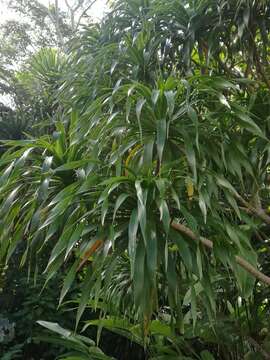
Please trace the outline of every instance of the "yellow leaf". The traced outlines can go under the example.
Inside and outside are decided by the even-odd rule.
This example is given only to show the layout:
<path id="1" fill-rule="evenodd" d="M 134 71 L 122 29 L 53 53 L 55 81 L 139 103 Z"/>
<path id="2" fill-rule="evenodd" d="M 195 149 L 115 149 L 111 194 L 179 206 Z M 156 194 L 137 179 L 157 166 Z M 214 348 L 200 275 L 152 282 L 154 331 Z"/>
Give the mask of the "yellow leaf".
<path id="1" fill-rule="evenodd" d="M 127 157 L 126 161 L 125 162 L 125 167 L 128 167 L 129 164 L 132 159 L 136 154 L 139 149 L 140 149 L 142 145 L 140 144 L 137 145 L 132 149 Z M 125 176 L 127 176 L 127 171 L 125 171 Z"/>
<path id="2" fill-rule="evenodd" d="M 112 151 L 115 151 L 117 147 L 117 143 L 116 139 L 114 139 L 112 145 Z"/>
<path id="3" fill-rule="evenodd" d="M 102 246 L 104 242 L 103 240 L 97 239 L 94 244 L 85 252 L 82 258 L 82 260 L 79 265 L 77 269 L 77 273 L 79 271 L 88 260 L 92 254 Z"/>
<path id="4" fill-rule="evenodd" d="M 187 177 L 185 181 L 186 185 L 187 192 L 189 200 L 192 200 L 193 198 L 194 192 L 194 188 L 192 179 L 189 177 Z"/>

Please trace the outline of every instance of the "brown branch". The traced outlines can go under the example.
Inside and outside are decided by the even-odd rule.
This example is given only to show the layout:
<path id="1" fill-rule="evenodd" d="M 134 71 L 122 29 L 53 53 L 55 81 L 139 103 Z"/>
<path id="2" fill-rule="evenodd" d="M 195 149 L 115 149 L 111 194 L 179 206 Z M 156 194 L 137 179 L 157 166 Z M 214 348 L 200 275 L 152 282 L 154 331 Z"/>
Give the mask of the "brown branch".
<path id="1" fill-rule="evenodd" d="M 93 0 L 85 9 L 81 14 L 79 17 L 75 30 L 77 30 L 80 24 L 81 20 L 83 17 L 94 4 L 97 0 Z"/>
<path id="2" fill-rule="evenodd" d="M 68 2 L 68 0 L 65 0 L 65 3 L 66 5 L 69 10 L 72 9 L 72 8 Z"/>
<path id="3" fill-rule="evenodd" d="M 265 223 L 270 225 L 270 216 L 266 214 L 265 210 L 261 208 L 256 208 L 254 207 L 248 202 L 244 199 L 238 194 L 237 193 L 237 197 L 240 203 L 246 207 L 246 209 L 250 211 L 253 215 L 255 215 L 265 222 Z"/>
<path id="4" fill-rule="evenodd" d="M 263 68 L 262 64 L 261 64 L 259 59 L 257 55 L 256 57 L 256 66 L 257 70 L 261 75 L 264 82 L 268 88 L 269 91 L 270 89 L 270 81 L 265 73 L 264 69 Z"/>
<path id="5" fill-rule="evenodd" d="M 87 250 L 83 256 L 83 258 L 79 265 L 78 266 L 76 271 L 78 272 L 84 265 L 88 260 L 90 256 L 102 246 L 104 242 L 103 240 L 97 239 L 94 244 Z"/>
<path id="6" fill-rule="evenodd" d="M 259 352 L 263 355 L 264 358 L 269 360 L 270 358 L 270 354 L 266 351 L 264 350 L 260 344 L 258 344 L 256 340 L 251 337 L 248 337 L 248 340 L 253 347 Z"/>
<path id="7" fill-rule="evenodd" d="M 261 75 L 262 79 L 266 85 L 268 89 L 269 91 L 270 89 L 270 81 L 267 75 L 266 74 L 264 69 L 260 61 L 260 57 L 258 53 L 257 46 L 254 35 L 252 38 L 252 40 L 254 48 L 254 52 L 255 64 L 257 72 Z"/>
<path id="8" fill-rule="evenodd" d="M 46 12 L 49 17 L 50 21 L 51 19 L 52 24 L 55 28 L 57 39 L 58 44 L 59 48 L 63 49 L 64 42 L 63 37 L 63 35 L 61 31 L 59 20 L 59 9 L 58 0 L 55 0 L 54 6 L 55 14 L 52 14 L 51 10 L 47 7 L 41 4 L 40 4 L 42 7 Z"/>
<path id="9" fill-rule="evenodd" d="M 262 282 L 268 285 L 270 285 L 270 277 L 269 277 L 258 270 L 248 262 L 246 260 L 239 256 L 235 256 L 235 259 L 238 265 L 240 266 L 252 275 Z M 213 248 L 213 242 L 210 240 L 204 237 L 198 237 L 192 230 L 185 226 L 185 225 L 174 222 L 171 222 L 171 227 L 180 232 L 184 234 L 190 238 L 195 241 L 199 240 L 202 244 L 212 250 Z"/>

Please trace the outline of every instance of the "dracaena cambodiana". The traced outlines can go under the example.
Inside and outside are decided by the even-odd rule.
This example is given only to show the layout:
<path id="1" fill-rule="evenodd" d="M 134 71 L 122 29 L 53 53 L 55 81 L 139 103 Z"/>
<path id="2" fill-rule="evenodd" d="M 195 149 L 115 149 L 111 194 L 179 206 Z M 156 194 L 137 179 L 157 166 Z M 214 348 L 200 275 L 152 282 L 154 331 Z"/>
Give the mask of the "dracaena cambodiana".
<path id="1" fill-rule="evenodd" d="M 60 106 L 56 109 L 57 119 L 54 133 L 35 139 L 5 142 L 10 148 L 0 159 L 1 171 L 1 261 L 7 262 L 19 245 L 24 249 L 22 264 L 28 261 L 38 263 L 39 254 L 43 252 L 48 256 L 46 271 L 49 279 L 65 265 L 69 268 L 60 296 L 61 303 L 68 292 L 77 273 L 85 270 L 77 318 L 77 325 L 87 304 L 91 303 L 97 307 L 101 298 L 107 303 L 106 311 L 124 315 L 142 322 L 144 337 L 151 331 L 151 318 L 167 306 L 170 310 L 171 326 L 181 332 L 189 321 L 182 312 L 185 303 L 191 305 L 190 315 L 195 329 L 201 309 L 206 309 L 208 316 L 213 319 L 217 311 L 217 294 L 225 280 L 236 286 L 240 295 L 247 299 L 252 295 L 256 279 L 262 284 L 270 285 L 270 279 L 262 270 L 252 238 L 262 225 L 270 223 L 266 209 L 268 205 L 267 175 L 269 164 L 269 100 L 267 54 L 268 45 L 269 11 L 267 2 L 238 1 L 234 2 L 184 1 L 121 1 L 114 2 L 112 11 L 100 25 L 89 26 L 73 41 L 59 85 L 55 90 Z M 46 81 L 46 66 L 39 69 Z"/>

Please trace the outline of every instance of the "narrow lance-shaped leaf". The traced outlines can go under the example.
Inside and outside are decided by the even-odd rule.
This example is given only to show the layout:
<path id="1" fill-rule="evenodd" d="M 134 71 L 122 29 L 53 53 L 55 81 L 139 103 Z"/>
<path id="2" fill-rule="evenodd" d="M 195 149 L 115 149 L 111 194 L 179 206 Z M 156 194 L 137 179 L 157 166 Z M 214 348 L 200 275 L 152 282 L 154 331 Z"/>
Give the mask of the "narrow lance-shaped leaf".
<path id="1" fill-rule="evenodd" d="M 139 99 L 136 105 L 136 114 L 139 127 L 140 137 L 141 143 L 143 143 L 142 134 L 141 116 L 142 109 L 144 105 L 146 102 L 147 101 L 143 98 L 142 98 L 140 99 Z"/>
<path id="2" fill-rule="evenodd" d="M 92 269 L 89 267 L 87 271 L 86 275 L 83 282 L 82 293 L 82 294 L 80 298 L 79 306 L 77 311 L 76 320 L 76 328 L 77 328 L 82 315 L 89 300 L 89 296 L 91 288 L 90 289 L 92 277 Z"/>
<path id="3" fill-rule="evenodd" d="M 145 282 L 145 251 L 144 242 L 140 239 L 137 244 L 135 260 L 134 265 L 134 274 L 133 278 L 134 290 L 134 299 L 136 306 L 140 306 L 144 290 Z"/>
<path id="4" fill-rule="evenodd" d="M 136 190 L 137 194 L 138 202 L 137 200 L 138 213 L 138 217 L 144 241 L 146 242 L 147 241 L 146 236 L 146 227 L 147 219 L 146 206 L 147 192 L 141 188 L 141 182 L 138 180 L 136 180 L 135 185 Z"/>
<path id="5" fill-rule="evenodd" d="M 155 224 L 151 222 L 151 223 L 148 224 L 147 228 L 148 236 L 148 240 L 146 245 L 146 249 L 147 267 L 148 268 L 150 281 L 154 284 L 155 284 L 155 280 L 157 268 L 157 263 L 158 247 L 158 243 L 156 231 Z"/>
<path id="6" fill-rule="evenodd" d="M 129 194 L 123 193 L 117 198 L 115 205 L 113 216 L 113 221 L 114 221 L 118 210 L 124 202 L 129 196 Z"/>
<path id="7" fill-rule="evenodd" d="M 162 120 L 157 120 L 157 150 L 160 162 L 162 161 L 162 158 L 165 144 L 167 133 L 167 126 L 166 119 L 160 119 Z"/>
<path id="8" fill-rule="evenodd" d="M 128 245 L 128 252 L 130 257 L 131 269 L 131 277 L 135 276 L 134 275 L 134 267 L 136 250 L 137 240 L 137 234 L 139 223 L 138 215 L 138 211 L 136 208 L 132 211 L 129 224 L 128 234 L 129 238 Z"/>
<path id="9" fill-rule="evenodd" d="M 60 306 L 65 296 L 69 290 L 76 276 L 76 272 L 78 264 L 80 259 L 77 259 L 72 266 L 69 271 L 67 275 L 64 280 L 63 286 L 61 292 L 59 302 L 59 306 Z"/>
<path id="10" fill-rule="evenodd" d="M 195 152 L 192 146 L 189 141 L 185 143 L 185 146 L 187 159 L 193 173 L 195 184 L 197 181 L 197 174 L 196 159 Z"/>

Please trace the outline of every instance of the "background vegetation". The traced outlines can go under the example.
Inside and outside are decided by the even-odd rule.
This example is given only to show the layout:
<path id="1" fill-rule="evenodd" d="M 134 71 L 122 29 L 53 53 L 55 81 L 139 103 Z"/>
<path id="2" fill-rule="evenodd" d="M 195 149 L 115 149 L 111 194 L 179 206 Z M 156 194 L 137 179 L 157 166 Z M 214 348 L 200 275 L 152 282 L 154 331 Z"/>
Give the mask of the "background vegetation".
<path id="1" fill-rule="evenodd" d="M 13 22 L 3 24 L 1 32 L 0 90 L 10 101 L 0 105 L 1 122 L 0 195 L 0 250 L 1 288 L 0 349 L 1 359 L 169 359 L 270 359 L 269 310 L 270 281 L 269 262 L 269 210 L 270 54 L 269 50 L 270 8 L 267 0 L 116 0 L 111 2 L 108 14 L 98 23 L 84 19 L 91 2 L 79 1 L 65 13 L 61 12 L 56 1 L 54 6 L 46 8 L 33 1 L 14 1 L 11 5 L 31 18 L 30 25 Z"/>

